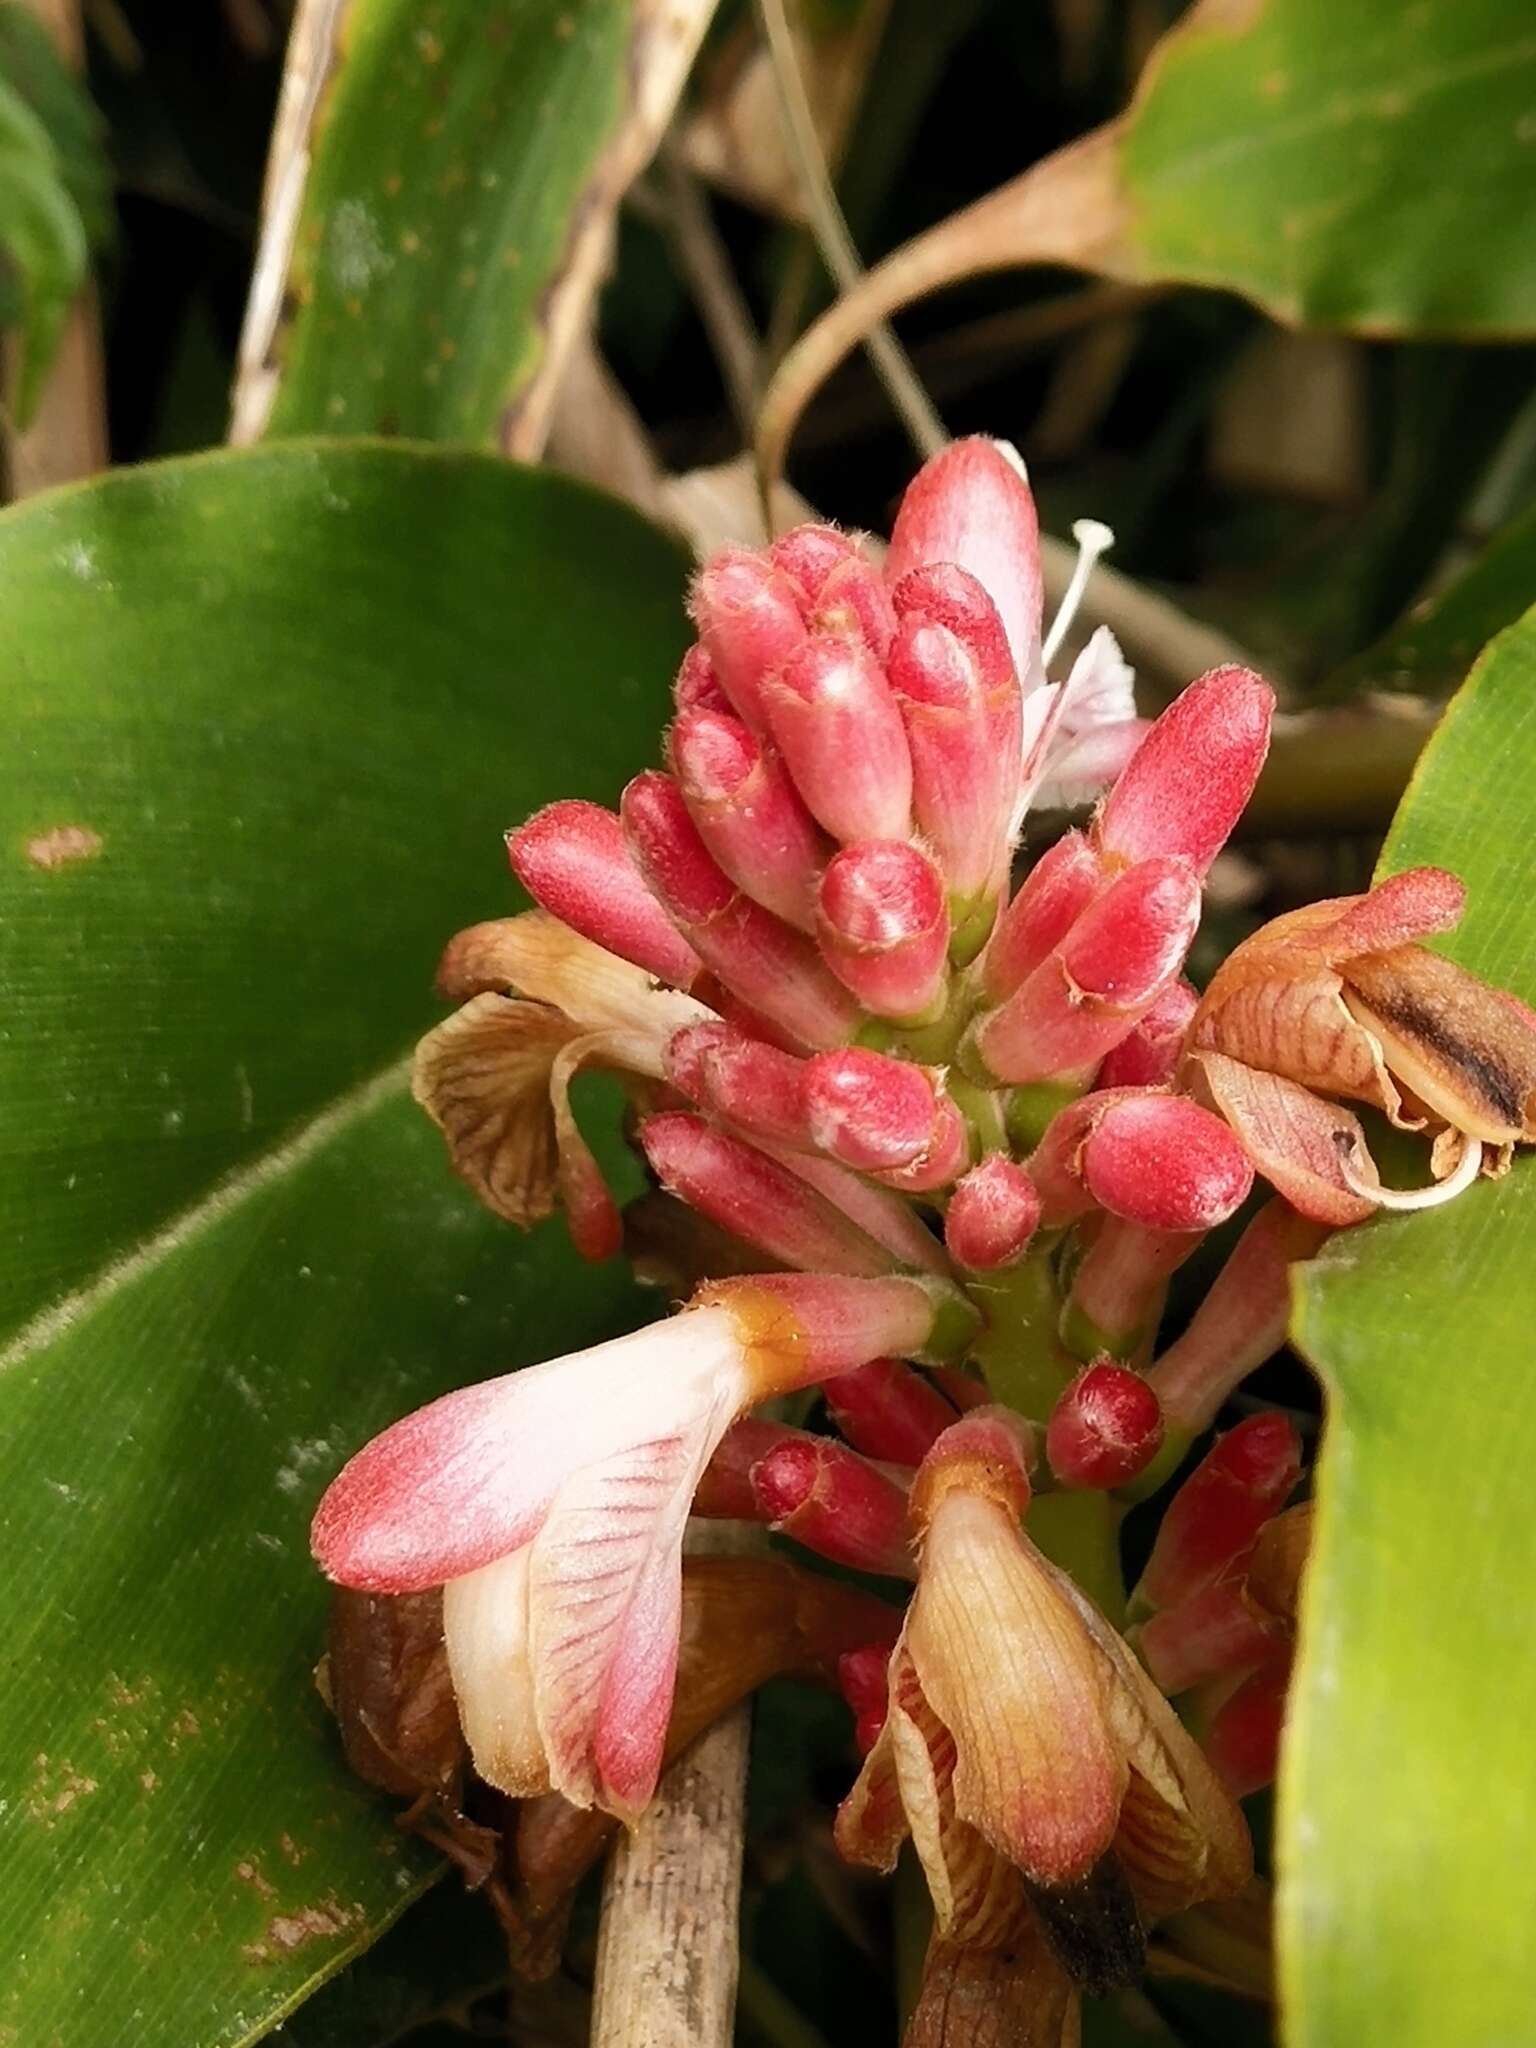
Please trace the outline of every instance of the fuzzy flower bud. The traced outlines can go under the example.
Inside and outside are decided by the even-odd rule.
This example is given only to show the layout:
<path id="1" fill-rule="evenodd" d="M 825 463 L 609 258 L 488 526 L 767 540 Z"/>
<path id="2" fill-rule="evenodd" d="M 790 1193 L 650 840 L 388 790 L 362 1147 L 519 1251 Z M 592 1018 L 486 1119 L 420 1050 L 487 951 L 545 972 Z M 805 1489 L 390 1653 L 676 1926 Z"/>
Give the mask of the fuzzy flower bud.
<path id="1" fill-rule="evenodd" d="M 761 698 L 765 682 L 807 638 L 806 623 L 794 582 L 765 557 L 744 548 L 725 548 L 702 567 L 694 586 L 689 606 L 720 687 L 741 717 L 758 732 L 766 729 L 770 723 Z"/>
<path id="2" fill-rule="evenodd" d="M 757 738 L 743 722 L 727 713 L 697 709 L 680 713 L 669 734 L 669 757 L 685 801 L 707 847 L 726 874 L 756 901 L 790 923 L 810 930 L 816 877 L 828 849 L 776 753 Z"/>
<path id="3" fill-rule="evenodd" d="M 1179 859 L 1153 858 L 1126 871 L 1085 910 L 1052 953 L 999 1008 L 982 1017 L 969 1039 L 984 1074 L 1000 1081 L 1023 1083 L 1085 1076 L 1128 1035 L 1180 969 L 1200 919 L 1200 887 L 1193 870 Z"/>
<path id="4" fill-rule="evenodd" d="M 1211 671 L 1186 688 L 1152 725 L 1105 801 L 1094 828 L 1095 845 L 1112 861 L 1125 866 L 1156 858 L 1177 857 L 1202 877 L 1230 834 L 1250 796 L 1268 750 L 1274 698 L 1269 686 L 1248 669 L 1228 667 Z"/>
<path id="5" fill-rule="evenodd" d="M 699 958 L 648 888 L 627 847 L 619 817 L 595 804 L 570 799 L 549 805 L 507 836 L 508 852 L 517 877 L 539 905 L 586 938 L 677 987 L 687 989 L 701 968 Z"/>
<path id="6" fill-rule="evenodd" d="M 838 976 L 866 1008 L 875 1014 L 900 1020 L 925 1019 L 941 1004 L 946 982 L 949 919 L 943 879 L 927 856 L 911 842 L 886 839 L 848 847 L 834 857 L 822 875 L 817 898 L 817 931 L 822 951 Z"/>
<path id="7" fill-rule="evenodd" d="M 1172 1607 L 1211 1583 L 1253 1540 L 1263 1523 L 1281 1507 L 1301 1474 L 1301 1444 L 1293 1425 L 1282 1415 L 1269 1413 L 1250 1417 L 1222 1437 L 1176 1493 L 1161 1522 L 1152 1553 L 1135 1594 L 1135 1604 L 1143 1610 Z"/>
<path id="8" fill-rule="evenodd" d="M 802 642 L 765 683 L 763 701 L 775 738 L 808 810 L 833 837 L 845 842 L 903 838 L 910 828 L 912 780 L 911 760 L 900 714 L 878 659 L 860 636 L 819 634 Z"/>
<path id="9" fill-rule="evenodd" d="M 1079 1375 L 1063 1393 L 1048 1423 L 1045 1441 L 1047 1461 L 1057 1481 L 1067 1488 L 1106 1489 L 1124 1485 L 1146 1468 L 1162 1444 L 1163 1420 L 1156 1396 L 1141 1376 L 1109 1360 L 1100 1360 Z"/>
<path id="10" fill-rule="evenodd" d="M 995 1152 L 965 1173 L 955 1186 L 945 1213 L 945 1244 L 956 1264 L 972 1271 L 992 1271 L 1015 1262 L 1026 1250 L 1041 1220 L 1040 1195 L 1027 1171 L 1004 1154 Z"/>

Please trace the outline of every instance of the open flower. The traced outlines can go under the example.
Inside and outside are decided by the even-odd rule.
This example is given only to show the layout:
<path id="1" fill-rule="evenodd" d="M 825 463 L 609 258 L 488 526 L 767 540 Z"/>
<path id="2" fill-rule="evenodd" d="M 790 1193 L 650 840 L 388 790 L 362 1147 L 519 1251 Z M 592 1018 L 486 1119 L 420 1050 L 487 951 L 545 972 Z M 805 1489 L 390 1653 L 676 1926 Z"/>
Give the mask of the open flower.
<path id="1" fill-rule="evenodd" d="M 755 1404 L 889 1354 L 946 1356 L 961 1342 L 972 1320 L 961 1298 L 939 1281 L 769 1276 L 706 1289 L 682 1315 L 593 1349 L 452 1393 L 396 1423 L 356 1455 L 323 1496 L 311 1533 L 316 1559 L 337 1583 L 371 1592 L 408 1593 L 443 1584 L 446 1646 L 461 1718 L 479 1775 L 518 1797 L 551 1788 L 632 1821 L 650 1799 L 659 1769 L 676 1676 L 682 1534 L 697 1481 L 731 1422 Z"/>
<path id="2" fill-rule="evenodd" d="M 1332 1225 L 1360 1221 L 1378 1207 L 1420 1206 L 1458 1191 L 1480 1170 L 1502 1172 L 1516 1143 L 1536 1140 L 1536 1014 L 1415 941 L 1453 928 L 1463 911 L 1464 886 L 1443 869 L 1421 868 L 1395 875 L 1363 895 L 1315 904 L 1272 921 L 1237 949 L 1213 978 L 1190 1029 L 1190 1066 L 1209 1099 L 1240 1135 L 1258 1168 L 1301 1214 Z M 1438 1129 L 1433 1166 L 1443 1185 L 1407 1197 L 1381 1188 L 1358 1119 L 1332 1097 L 1370 1103 L 1403 1129 Z"/>
<path id="3" fill-rule="evenodd" d="M 1085 1981 L 1104 1982 L 1135 1970 L 1144 1926 L 1193 1902 L 1239 1889 L 1250 1873 L 1248 1842 L 1242 1819 L 1158 1691 L 1101 1616 L 1031 1542 L 1018 1522 L 1029 1501 L 1025 1432 L 1008 1410 L 976 1410 L 941 1436 L 919 1470 L 911 1506 L 921 1546 L 918 1585 L 890 1663 L 887 1722 L 838 1818 L 837 1842 L 849 1858 L 889 1869 L 909 1832 L 928 1876 L 939 1935 L 950 1942 L 989 1945 L 1013 1922 L 1021 1892 L 1031 1900 L 1068 1966 Z"/>

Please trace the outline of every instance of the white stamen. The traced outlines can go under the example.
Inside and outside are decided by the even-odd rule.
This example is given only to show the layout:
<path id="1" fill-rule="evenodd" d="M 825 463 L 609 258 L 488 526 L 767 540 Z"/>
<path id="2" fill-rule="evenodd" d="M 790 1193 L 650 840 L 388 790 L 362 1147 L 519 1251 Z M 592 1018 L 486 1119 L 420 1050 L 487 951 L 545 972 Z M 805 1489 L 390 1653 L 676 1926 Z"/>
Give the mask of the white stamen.
<path id="1" fill-rule="evenodd" d="M 1371 1185 L 1356 1173 L 1346 1152 L 1341 1148 L 1341 1170 L 1346 1184 L 1352 1192 L 1382 1208 L 1395 1211 L 1414 1211 L 1433 1208 L 1453 1199 L 1465 1191 L 1477 1177 L 1482 1164 L 1483 1146 L 1480 1139 L 1464 1133 L 1462 1156 L 1456 1168 L 1447 1178 L 1430 1186 L 1414 1190 L 1398 1190 Z"/>
<path id="2" fill-rule="evenodd" d="M 1099 558 L 1114 545 L 1114 533 L 1108 526 L 1096 520 L 1084 519 L 1074 523 L 1072 532 L 1080 552 L 1070 582 L 1043 644 L 1042 659 L 1047 665 L 1054 658 L 1069 630 L 1078 609 L 1092 571 Z"/>

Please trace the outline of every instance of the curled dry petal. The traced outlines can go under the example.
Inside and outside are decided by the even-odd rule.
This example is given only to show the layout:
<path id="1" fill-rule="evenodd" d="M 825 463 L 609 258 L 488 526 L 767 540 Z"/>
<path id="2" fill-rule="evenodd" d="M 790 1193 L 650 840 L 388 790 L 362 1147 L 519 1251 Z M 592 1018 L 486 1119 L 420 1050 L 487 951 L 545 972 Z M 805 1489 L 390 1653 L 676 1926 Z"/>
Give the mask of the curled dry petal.
<path id="1" fill-rule="evenodd" d="M 445 999 L 459 1003 L 483 992 L 520 995 L 563 1012 L 575 1024 L 589 1030 L 647 1027 L 666 1037 L 687 1024 L 707 1020 L 712 1012 L 686 994 L 656 987 L 649 972 L 591 942 L 541 909 L 469 927 L 450 942 L 439 965 L 436 986 Z"/>
<path id="2" fill-rule="evenodd" d="M 1025 1908 L 996 1947 L 982 1949 L 934 1938 L 928 1949 L 918 1999 L 903 2037 L 903 2048 L 1080 2048 L 1080 1992 L 1049 1946 L 1036 1918 Z"/>
<path id="3" fill-rule="evenodd" d="M 1381 1046 L 1391 1072 L 1434 1114 L 1489 1144 L 1503 1146 L 1536 1140 L 1536 1018 L 1524 1005 L 1485 984 L 1453 962 L 1415 945 L 1353 958 L 1344 969 L 1344 1000 L 1354 1018 Z"/>
<path id="4" fill-rule="evenodd" d="M 1378 1180 L 1358 1119 L 1349 1111 L 1284 1078 L 1250 1067 L 1214 1051 L 1193 1053 L 1190 1065 L 1211 1105 L 1232 1126 L 1257 1171 L 1303 1216 L 1334 1227 L 1360 1222 L 1374 1213 L 1375 1204 L 1353 1190 L 1342 1169 L 1346 1158 L 1356 1179 L 1372 1186 Z"/>
<path id="5" fill-rule="evenodd" d="M 484 993 L 475 997 L 425 1036 L 417 1047 L 412 1074 L 412 1094 L 443 1132 L 454 1168 L 493 1213 L 526 1229 L 553 1209 L 557 1183 L 557 1135 L 550 1107 L 550 1080 L 556 1057 L 577 1033 L 565 1015 L 539 1004 Z"/>
<path id="6" fill-rule="evenodd" d="M 334 1589 L 326 1664 L 326 1691 L 337 1720 L 349 1766 L 355 1774 L 382 1791 L 413 1799 L 426 1792 L 450 1796 L 462 1773 L 464 1746 L 445 1650 L 441 1598 L 436 1589 L 400 1597 Z"/>

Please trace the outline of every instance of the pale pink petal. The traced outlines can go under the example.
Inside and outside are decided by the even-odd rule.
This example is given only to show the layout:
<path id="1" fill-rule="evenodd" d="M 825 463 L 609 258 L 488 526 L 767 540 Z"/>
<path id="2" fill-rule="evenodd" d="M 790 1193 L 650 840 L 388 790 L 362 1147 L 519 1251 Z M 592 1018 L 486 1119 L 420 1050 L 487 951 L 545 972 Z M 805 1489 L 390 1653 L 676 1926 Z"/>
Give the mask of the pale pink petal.
<path id="1" fill-rule="evenodd" d="M 460 1577 L 532 1540 L 563 1483 L 573 1472 L 623 1454 L 669 1430 L 689 1428 L 723 1396 L 745 1406 L 744 1340 L 728 1307 L 694 1310 L 601 1346 L 452 1393 L 392 1425 L 353 1458 L 322 1498 L 312 1529 L 313 1553 L 329 1576 L 343 1584 L 371 1591 L 410 1592 Z"/>

